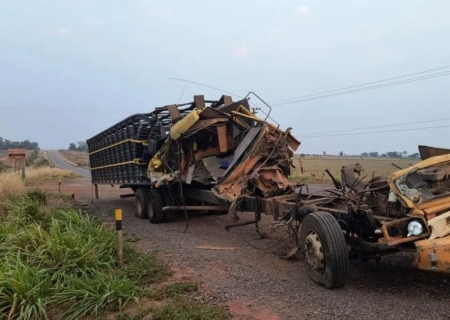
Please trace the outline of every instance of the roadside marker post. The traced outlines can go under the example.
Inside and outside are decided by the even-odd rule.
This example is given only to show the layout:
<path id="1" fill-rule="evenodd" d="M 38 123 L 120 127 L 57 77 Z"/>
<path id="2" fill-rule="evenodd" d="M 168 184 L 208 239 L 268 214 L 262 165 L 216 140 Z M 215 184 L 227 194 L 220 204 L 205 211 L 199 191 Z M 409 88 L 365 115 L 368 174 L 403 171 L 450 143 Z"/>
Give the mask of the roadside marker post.
<path id="1" fill-rule="evenodd" d="M 59 195 L 61 192 L 61 180 L 59 180 L 58 185 Z"/>
<path id="2" fill-rule="evenodd" d="M 118 266 L 120 269 L 123 265 L 123 240 L 122 219 L 122 209 L 116 209 L 115 212 L 116 235 L 117 256 L 117 260 Z"/>

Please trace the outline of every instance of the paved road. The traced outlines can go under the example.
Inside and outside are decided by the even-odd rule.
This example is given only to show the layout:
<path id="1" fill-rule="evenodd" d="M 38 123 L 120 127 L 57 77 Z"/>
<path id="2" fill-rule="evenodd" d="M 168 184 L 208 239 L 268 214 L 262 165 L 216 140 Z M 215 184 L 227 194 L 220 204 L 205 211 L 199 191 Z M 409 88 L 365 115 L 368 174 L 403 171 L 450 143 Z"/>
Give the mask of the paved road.
<path id="1" fill-rule="evenodd" d="M 63 160 L 59 154 L 55 151 L 51 150 L 47 151 L 51 159 L 55 165 L 59 168 L 67 170 L 70 170 L 80 175 L 81 176 L 90 178 L 92 176 L 91 175 L 90 171 L 86 169 L 73 166 Z"/>

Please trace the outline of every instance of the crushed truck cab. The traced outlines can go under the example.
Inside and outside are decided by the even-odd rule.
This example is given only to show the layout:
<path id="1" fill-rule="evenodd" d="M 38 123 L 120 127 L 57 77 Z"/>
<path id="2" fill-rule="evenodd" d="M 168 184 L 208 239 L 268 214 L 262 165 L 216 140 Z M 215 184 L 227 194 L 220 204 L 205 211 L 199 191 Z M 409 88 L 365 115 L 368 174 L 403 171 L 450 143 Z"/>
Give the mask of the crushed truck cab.
<path id="1" fill-rule="evenodd" d="M 404 206 L 411 210 L 409 215 L 411 218 L 409 225 L 413 234 L 407 234 L 406 240 L 416 240 L 414 243 L 417 250 L 416 266 L 421 269 L 433 271 L 450 272 L 450 154 L 430 157 L 406 169 L 398 171 L 389 178 L 389 184 L 392 191 L 399 202 Z M 416 225 L 414 230 L 413 221 L 418 221 L 421 225 Z"/>

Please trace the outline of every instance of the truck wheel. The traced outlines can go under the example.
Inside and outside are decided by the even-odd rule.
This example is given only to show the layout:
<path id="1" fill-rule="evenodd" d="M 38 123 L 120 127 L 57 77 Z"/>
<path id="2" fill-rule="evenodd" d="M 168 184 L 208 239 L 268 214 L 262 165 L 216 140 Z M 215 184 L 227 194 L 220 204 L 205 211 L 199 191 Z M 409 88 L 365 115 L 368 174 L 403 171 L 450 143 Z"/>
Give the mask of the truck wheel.
<path id="1" fill-rule="evenodd" d="M 148 218 L 151 224 L 158 224 L 163 222 L 164 220 L 164 213 L 162 209 L 164 205 L 163 199 L 161 193 L 159 189 L 151 189 L 150 192 L 148 204 Z"/>
<path id="2" fill-rule="evenodd" d="M 171 206 L 175 205 L 174 198 L 172 197 L 177 196 L 172 193 L 171 195 L 171 191 L 168 186 L 164 186 L 160 188 L 160 193 L 161 193 L 164 204 L 164 206 Z M 164 214 L 164 222 L 171 222 L 175 220 L 175 212 L 173 211 L 165 211 Z"/>
<path id="3" fill-rule="evenodd" d="M 336 219 L 329 212 L 315 212 L 307 215 L 302 222 L 300 238 L 300 242 L 303 247 L 305 259 L 307 263 L 307 272 L 310 279 L 315 282 L 324 286 L 329 289 L 339 288 L 344 286 L 347 277 L 348 261 L 348 251 L 347 246 L 343 232 Z"/>
<path id="4" fill-rule="evenodd" d="M 138 188 L 135 192 L 135 217 L 136 217 L 140 219 L 146 219 L 148 216 L 147 210 L 148 204 L 149 194 L 149 190 L 145 188 Z"/>

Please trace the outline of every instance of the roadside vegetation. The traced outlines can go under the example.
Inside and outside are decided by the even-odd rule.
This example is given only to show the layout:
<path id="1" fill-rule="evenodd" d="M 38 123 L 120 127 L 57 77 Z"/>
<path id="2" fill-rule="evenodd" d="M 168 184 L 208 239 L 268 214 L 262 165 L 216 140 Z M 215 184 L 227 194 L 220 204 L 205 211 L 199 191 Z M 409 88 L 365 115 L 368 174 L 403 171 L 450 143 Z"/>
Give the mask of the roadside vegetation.
<path id="1" fill-rule="evenodd" d="M 191 302 L 187 297 L 196 293 L 198 285 L 194 283 L 178 283 L 162 284 L 171 274 L 170 268 L 159 260 L 155 254 L 146 254 L 136 251 L 127 240 L 124 244 L 124 266 L 117 269 L 115 257 L 115 232 L 112 227 L 100 223 L 86 213 L 70 207 L 71 203 L 57 207 L 50 204 L 53 196 L 37 189 L 26 189 L 20 176 L 8 174 L 0 177 L 0 319 L 102 319 L 107 314 L 117 319 L 172 319 L 201 319 L 224 320 L 230 318 L 222 309 Z M 143 307 L 126 312 L 128 307 L 139 305 L 144 301 L 162 301 L 158 308 Z"/>
<path id="2" fill-rule="evenodd" d="M 46 151 L 42 150 L 31 151 L 25 161 L 24 180 L 25 184 L 32 184 L 47 180 L 55 180 L 67 178 L 75 178 L 79 176 L 70 170 L 63 170 L 56 167 L 54 165 L 51 161 Z M 0 186 L 7 184 L 11 190 L 13 190 L 23 184 L 20 178 L 23 177 L 22 172 L 20 169 L 14 173 L 13 162 L 9 161 L 0 161 Z"/>

